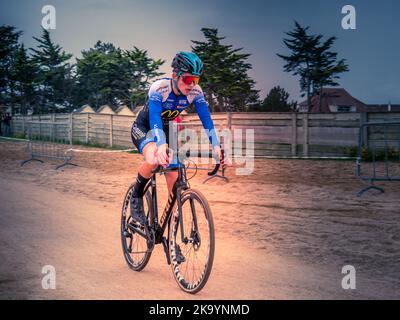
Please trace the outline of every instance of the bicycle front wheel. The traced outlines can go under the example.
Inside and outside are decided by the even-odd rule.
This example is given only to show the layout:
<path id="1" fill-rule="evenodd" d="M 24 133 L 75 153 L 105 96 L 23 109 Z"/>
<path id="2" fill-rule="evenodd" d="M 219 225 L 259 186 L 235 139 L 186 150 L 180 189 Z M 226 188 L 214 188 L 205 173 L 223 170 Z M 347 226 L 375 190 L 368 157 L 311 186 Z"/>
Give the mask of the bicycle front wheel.
<path id="1" fill-rule="evenodd" d="M 122 208 L 121 221 L 121 235 L 123 254 L 126 261 L 130 268 L 136 271 L 141 271 L 147 264 L 151 256 L 152 250 L 154 246 L 154 240 L 148 226 L 143 226 L 137 223 L 132 220 L 130 210 L 131 212 L 131 200 L 134 184 L 132 184 L 128 190 L 125 196 Z M 151 192 L 147 191 L 144 197 L 144 210 L 147 222 L 153 217 L 151 198 Z"/>
<path id="2" fill-rule="evenodd" d="M 175 279 L 182 290 L 193 294 L 199 292 L 205 285 L 210 275 L 214 259 L 215 245 L 215 235 L 212 214 L 207 200 L 198 190 L 190 189 L 182 193 L 181 204 L 182 202 L 182 214 L 180 218 L 177 204 L 171 218 L 170 231 L 169 250 L 171 265 Z"/>

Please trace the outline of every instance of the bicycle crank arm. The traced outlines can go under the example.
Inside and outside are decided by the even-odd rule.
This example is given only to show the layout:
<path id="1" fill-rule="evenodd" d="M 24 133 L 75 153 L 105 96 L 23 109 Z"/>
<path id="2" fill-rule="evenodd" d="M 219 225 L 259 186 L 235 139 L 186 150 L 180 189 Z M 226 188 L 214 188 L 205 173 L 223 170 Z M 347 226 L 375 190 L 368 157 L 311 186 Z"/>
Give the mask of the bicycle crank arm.
<path id="1" fill-rule="evenodd" d="M 162 237 L 162 242 L 165 254 L 166 254 L 167 264 L 170 265 L 171 263 L 169 255 L 169 247 L 168 242 L 166 238 L 167 237 Z"/>

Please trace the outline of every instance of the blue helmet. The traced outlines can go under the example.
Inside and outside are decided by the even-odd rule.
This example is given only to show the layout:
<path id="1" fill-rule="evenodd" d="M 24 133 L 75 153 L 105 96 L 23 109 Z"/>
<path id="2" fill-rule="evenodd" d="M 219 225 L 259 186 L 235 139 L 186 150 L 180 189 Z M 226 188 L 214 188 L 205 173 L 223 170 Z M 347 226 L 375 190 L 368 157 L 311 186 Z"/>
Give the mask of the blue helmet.
<path id="1" fill-rule="evenodd" d="M 175 72 L 179 75 L 183 73 L 189 73 L 194 75 L 199 76 L 202 74 L 203 70 L 203 64 L 201 60 L 195 53 L 189 52 L 179 51 L 174 58 L 171 66 Z"/>

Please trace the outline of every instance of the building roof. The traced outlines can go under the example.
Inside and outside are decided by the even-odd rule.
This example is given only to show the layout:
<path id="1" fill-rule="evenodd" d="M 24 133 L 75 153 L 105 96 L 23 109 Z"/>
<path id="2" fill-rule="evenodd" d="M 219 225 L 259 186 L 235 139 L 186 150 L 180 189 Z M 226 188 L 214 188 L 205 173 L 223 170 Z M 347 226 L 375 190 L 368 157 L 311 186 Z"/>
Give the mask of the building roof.
<path id="1" fill-rule="evenodd" d="M 104 105 L 100 107 L 97 111 L 97 113 L 113 114 L 115 113 L 112 108 L 108 105 Z"/>
<path id="2" fill-rule="evenodd" d="M 319 110 L 319 106 L 320 98 L 319 93 L 314 94 L 311 100 L 311 108 L 310 112 L 332 113 L 329 106 L 333 105 L 338 106 L 353 106 L 356 108 L 356 112 L 364 112 L 365 110 L 366 104 L 360 101 L 349 94 L 345 89 L 341 88 L 323 88 L 322 93 L 321 110 Z M 300 107 L 307 107 L 307 99 L 299 104 Z"/>
<path id="3" fill-rule="evenodd" d="M 117 114 L 123 113 L 125 114 L 134 115 L 134 114 L 130 108 L 128 106 L 124 105 L 122 106 L 121 106 L 114 112 Z"/>
<path id="4" fill-rule="evenodd" d="M 85 112 L 86 113 L 95 113 L 95 112 L 91 106 L 86 104 L 87 105 L 84 105 L 80 108 L 75 111 L 77 113 Z M 83 110 L 88 109 L 85 111 Z"/>

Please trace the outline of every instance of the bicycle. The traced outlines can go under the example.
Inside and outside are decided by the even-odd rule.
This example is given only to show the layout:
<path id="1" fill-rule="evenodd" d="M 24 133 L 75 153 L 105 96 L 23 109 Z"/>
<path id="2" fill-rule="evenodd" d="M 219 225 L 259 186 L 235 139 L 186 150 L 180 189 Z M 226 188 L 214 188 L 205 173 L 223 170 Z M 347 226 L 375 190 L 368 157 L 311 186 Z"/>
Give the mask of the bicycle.
<path id="1" fill-rule="evenodd" d="M 207 200 L 201 192 L 190 188 L 188 181 L 196 175 L 197 169 L 191 178 L 187 180 L 185 164 L 178 162 L 178 166 L 174 168 L 165 168 L 159 166 L 154 170 L 152 177 L 144 189 L 144 210 L 146 219 L 143 225 L 131 218 L 129 207 L 134 184 L 130 186 L 125 196 L 122 208 L 121 223 L 121 238 L 124 257 L 130 268 L 137 272 L 143 270 L 149 261 L 155 245 L 162 243 L 168 265 L 171 265 L 174 277 L 178 285 L 183 291 L 194 294 L 200 291 L 205 285 L 210 275 L 213 263 L 215 250 L 215 234 L 212 213 Z M 157 173 L 163 174 L 178 169 L 178 178 L 174 185 L 160 220 L 158 218 L 156 178 Z M 207 174 L 212 177 L 218 172 L 220 165 L 217 161 L 213 170 Z M 198 264 L 189 267 L 189 262 Z M 168 226 L 167 236 L 163 235 Z"/>

